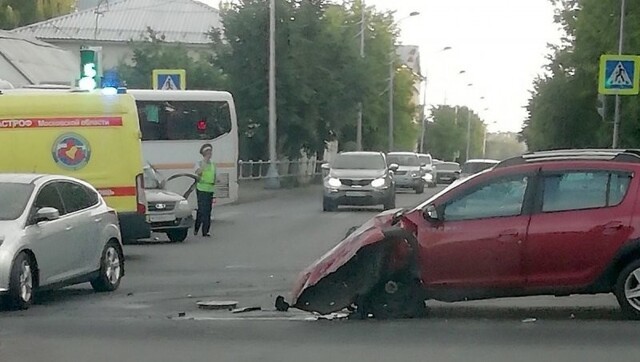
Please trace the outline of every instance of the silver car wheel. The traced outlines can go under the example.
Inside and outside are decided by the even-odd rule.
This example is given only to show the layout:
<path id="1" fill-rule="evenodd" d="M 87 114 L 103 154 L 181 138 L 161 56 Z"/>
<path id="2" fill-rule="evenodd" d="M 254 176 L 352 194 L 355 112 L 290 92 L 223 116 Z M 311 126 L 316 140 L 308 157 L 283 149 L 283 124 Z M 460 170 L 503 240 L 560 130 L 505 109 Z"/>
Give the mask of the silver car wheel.
<path id="1" fill-rule="evenodd" d="M 121 266 L 119 254 L 115 247 L 109 246 L 105 254 L 105 273 L 106 277 L 110 284 L 115 285 L 119 281 L 121 274 Z"/>
<path id="2" fill-rule="evenodd" d="M 624 290 L 625 296 L 629 304 L 636 310 L 640 311 L 640 268 L 636 268 L 633 272 L 629 274 L 625 282 L 624 286 Z"/>
<path id="3" fill-rule="evenodd" d="M 27 260 L 23 260 L 20 267 L 19 282 L 19 289 L 20 293 L 19 294 L 23 302 L 28 302 L 32 299 L 33 281 L 33 275 L 30 264 Z"/>

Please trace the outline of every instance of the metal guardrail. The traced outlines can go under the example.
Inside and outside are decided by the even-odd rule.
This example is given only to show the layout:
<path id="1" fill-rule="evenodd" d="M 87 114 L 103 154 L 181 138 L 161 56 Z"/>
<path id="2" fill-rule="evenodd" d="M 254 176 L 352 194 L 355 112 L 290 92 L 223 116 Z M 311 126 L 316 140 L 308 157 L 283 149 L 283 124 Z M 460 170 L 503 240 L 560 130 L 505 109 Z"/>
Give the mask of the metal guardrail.
<path id="1" fill-rule="evenodd" d="M 314 159 L 310 159 L 308 160 L 284 161 L 276 161 L 276 165 L 280 178 L 287 177 L 314 177 L 322 174 L 322 162 Z M 238 180 L 258 180 L 266 178 L 270 163 L 269 161 L 238 161 Z"/>

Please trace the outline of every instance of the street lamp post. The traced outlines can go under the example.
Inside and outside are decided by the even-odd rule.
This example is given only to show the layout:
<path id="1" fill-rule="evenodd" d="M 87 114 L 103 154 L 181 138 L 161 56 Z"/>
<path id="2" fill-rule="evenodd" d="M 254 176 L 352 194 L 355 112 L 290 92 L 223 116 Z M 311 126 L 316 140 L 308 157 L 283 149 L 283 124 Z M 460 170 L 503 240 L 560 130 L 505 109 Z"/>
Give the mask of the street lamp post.
<path id="1" fill-rule="evenodd" d="M 426 112 L 427 102 L 426 104 L 427 97 L 426 97 L 428 81 L 428 77 L 426 76 L 422 79 L 424 80 L 423 99 L 422 106 L 421 129 L 420 147 L 419 148 L 421 153 L 424 153 L 424 141 L 426 130 L 426 122 L 427 124 L 426 116 Z M 437 52 L 439 53 L 451 50 L 453 47 L 447 46 Z"/>
<path id="2" fill-rule="evenodd" d="M 360 54 L 361 58 L 365 58 L 365 28 L 366 30 L 365 21 L 365 11 L 366 9 L 364 0 L 361 0 L 361 19 L 360 26 L 361 24 L 360 35 Z M 357 150 L 360 151 L 362 150 L 362 138 L 363 132 L 362 128 L 363 126 L 363 104 L 361 100 L 358 105 L 357 133 L 356 138 Z"/>
<path id="3" fill-rule="evenodd" d="M 483 145 L 482 152 L 483 158 L 486 158 L 486 151 L 487 137 L 488 125 L 486 124 L 485 123 L 484 128 Z M 486 113 L 489 109 L 490 108 L 485 108 L 484 110 Z"/>
<path id="4" fill-rule="evenodd" d="M 466 156 L 465 161 L 469 160 L 470 152 L 471 132 L 471 109 L 469 105 L 467 105 L 468 114 L 467 125 L 466 149 Z M 466 86 L 471 87 L 474 85 L 470 83 Z"/>
<path id="5" fill-rule="evenodd" d="M 266 180 L 266 188 L 275 189 L 280 188 L 280 181 L 276 163 L 277 161 L 276 142 L 277 138 L 276 119 L 276 87 L 275 78 L 276 74 L 275 33 L 275 0 L 270 0 L 269 7 L 269 154 L 270 162 Z"/>
<path id="6" fill-rule="evenodd" d="M 612 146 L 613 150 L 618 147 L 619 137 L 620 113 L 621 104 L 621 100 L 620 95 L 616 94 L 615 97 L 614 123 Z M 618 50 L 618 55 L 621 55 L 623 51 L 624 29 L 625 12 L 626 4 L 625 0 L 621 0 L 620 19 L 619 37 Z"/>
<path id="7" fill-rule="evenodd" d="M 395 39 L 392 33 L 391 38 L 391 43 L 390 50 L 391 48 L 389 67 L 389 108 L 388 131 L 388 136 L 389 152 L 392 152 L 394 148 L 394 75 L 395 77 L 394 61 L 396 50 L 395 43 Z M 407 19 L 407 18 L 420 15 L 420 12 L 415 11 L 410 13 L 410 15 L 397 21 L 398 25 L 402 21 Z"/>

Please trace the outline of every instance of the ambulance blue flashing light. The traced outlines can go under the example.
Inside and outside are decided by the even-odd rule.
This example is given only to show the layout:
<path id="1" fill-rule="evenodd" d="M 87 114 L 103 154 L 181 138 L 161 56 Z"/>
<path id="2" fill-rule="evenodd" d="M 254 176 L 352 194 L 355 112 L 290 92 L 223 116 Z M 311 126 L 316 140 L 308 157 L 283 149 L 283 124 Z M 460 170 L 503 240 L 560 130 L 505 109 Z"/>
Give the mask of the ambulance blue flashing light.
<path id="1" fill-rule="evenodd" d="M 109 96 L 117 95 L 118 93 L 118 89 L 113 87 L 106 87 L 101 89 L 101 93 L 104 95 Z"/>

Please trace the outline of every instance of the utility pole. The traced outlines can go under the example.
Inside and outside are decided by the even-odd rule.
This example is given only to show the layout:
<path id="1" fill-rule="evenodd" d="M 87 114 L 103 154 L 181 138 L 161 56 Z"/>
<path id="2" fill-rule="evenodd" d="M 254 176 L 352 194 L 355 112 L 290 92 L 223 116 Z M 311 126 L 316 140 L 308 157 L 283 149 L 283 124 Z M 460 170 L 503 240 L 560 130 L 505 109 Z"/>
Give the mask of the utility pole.
<path id="1" fill-rule="evenodd" d="M 280 181 L 277 166 L 277 154 L 276 147 L 277 143 L 276 112 L 276 84 L 275 80 L 276 74 L 275 23 L 275 0 L 270 0 L 269 7 L 269 153 L 270 163 L 266 180 L 266 188 L 272 189 L 276 189 L 280 187 Z"/>
<path id="2" fill-rule="evenodd" d="M 426 75 L 424 78 L 423 103 L 421 118 L 421 129 L 420 148 L 419 146 L 420 153 L 424 153 L 424 141 L 426 130 L 426 104 L 427 80 L 428 82 Z"/>
<path id="3" fill-rule="evenodd" d="M 360 41 L 360 55 L 364 60 L 365 54 L 365 28 L 366 30 L 365 21 L 365 11 L 366 9 L 364 0 L 361 1 L 361 2 Z M 358 152 L 362 150 L 363 120 L 363 104 L 361 100 L 358 105 L 357 133 L 356 138 L 357 148 Z"/>
<path id="4" fill-rule="evenodd" d="M 620 95 L 616 94 L 615 97 L 614 123 L 613 135 L 612 148 L 614 149 L 618 148 L 619 138 L 620 112 L 621 104 L 621 100 Z M 620 21 L 619 38 L 618 51 L 618 55 L 621 55 L 623 52 L 624 26 L 626 2 L 625 0 L 621 0 Z"/>
<path id="5" fill-rule="evenodd" d="M 467 128 L 466 149 L 466 155 L 465 162 L 469 160 L 470 152 L 471 132 L 471 110 L 468 106 L 467 109 L 468 113 Z"/>

